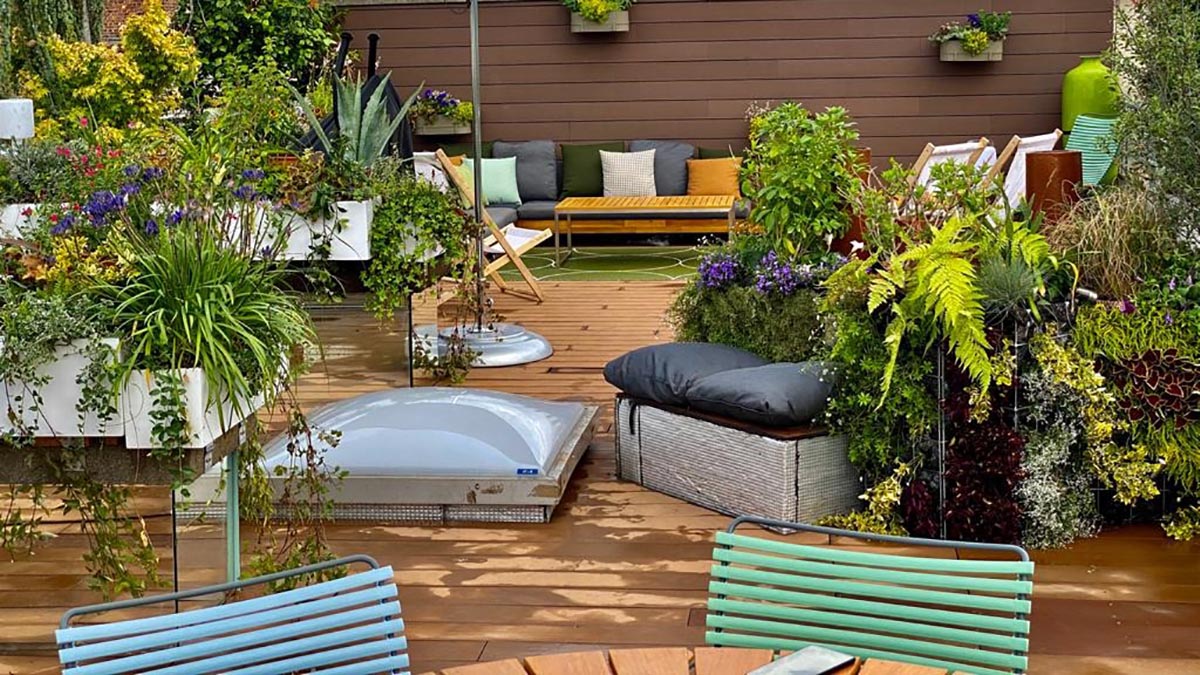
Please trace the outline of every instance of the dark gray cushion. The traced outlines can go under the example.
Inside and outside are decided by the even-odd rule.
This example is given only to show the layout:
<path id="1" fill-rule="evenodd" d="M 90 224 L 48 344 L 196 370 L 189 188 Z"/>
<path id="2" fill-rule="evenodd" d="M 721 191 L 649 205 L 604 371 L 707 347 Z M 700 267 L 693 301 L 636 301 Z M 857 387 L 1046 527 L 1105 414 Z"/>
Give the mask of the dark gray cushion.
<path id="1" fill-rule="evenodd" d="M 554 215 L 554 208 L 557 202 L 552 200 L 539 200 L 537 201 L 527 201 L 522 203 L 518 209 L 518 215 L 521 220 L 552 220 Z"/>
<path id="2" fill-rule="evenodd" d="M 554 141 L 538 141 L 514 142 L 496 141 L 492 146 L 492 155 L 497 158 L 516 157 L 517 161 L 516 169 L 518 188 L 522 202 L 541 200 L 552 200 L 557 197 L 556 154 Z"/>
<path id="3" fill-rule="evenodd" d="M 673 141 L 639 140 L 630 142 L 630 153 L 652 149 L 656 150 L 654 161 L 655 182 L 658 195 L 687 195 L 688 178 L 687 173 L 687 160 L 694 157 L 695 147 L 685 143 Z"/>
<path id="4" fill-rule="evenodd" d="M 687 391 L 687 402 L 693 409 L 767 427 L 790 427 L 814 423 L 824 413 L 836 379 L 836 373 L 830 365 L 820 362 L 778 363 L 763 366 L 723 371 L 699 379 Z"/>
<path id="5" fill-rule="evenodd" d="M 724 371 L 759 366 L 767 363 L 764 359 L 745 351 L 724 345 L 701 343 L 669 343 L 639 348 L 609 362 L 604 369 L 605 380 L 631 396 L 670 405 L 683 406 L 687 404 L 687 392 L 694 383 L 707 376 Z"/>
<path id="6" fill-rule="evenodd" d="M 485 206 L 487 212 L 498 227 L 502 227 L 516 222 L 518 218 L 518 214 L 515 205 L 500 204 Z"/>

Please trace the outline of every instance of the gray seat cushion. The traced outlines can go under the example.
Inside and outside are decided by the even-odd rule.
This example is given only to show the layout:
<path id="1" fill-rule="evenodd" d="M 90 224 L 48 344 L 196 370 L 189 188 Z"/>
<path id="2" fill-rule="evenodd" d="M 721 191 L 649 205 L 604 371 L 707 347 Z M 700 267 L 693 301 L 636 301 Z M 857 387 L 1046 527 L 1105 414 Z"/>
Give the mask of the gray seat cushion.
<path id="1" fill-rule="evenodd" d="M 694 383 L 710 375 L 724 371 L 766 365 L 766 360 L 751 353 L 725 345 L 705 343 L 668 343 L 639 348 L 609 362 L 605 367 L 604 374 L 606 381 L 632 396 L 668 405 L 687 406 L 687 393 Z"/>
<path id="2" fill-rule="evenodd" d="M 518 189 L 522 202 L 556 199 L 558 193 L 555 145 L 553 141 L 538 141 L 514 142 L 495 141 L 492 148 L 493 156 L 497 158 L 516 157 L 516 166 Z"/>
<path id="3" fill-rule="evenodd" d="M 825 410 L 836 380 L 836 373 L 830 365 L 820 362 L 778 363 L 756 367 L 722 371 L 699 379 L 687 391 L 686 400 L 693 409 L 757 425 L 771 427 L 792 427 L 818 422 Z"/>
<path id="4" fill-rule="evenodd" d="M 521 220 L 553 220 L 554 208 L 557 202 L 552 200 L 538 200 L 536 201 L 526 201 L 522 203 L 518 209 L 518 215 Z M 518 158 L 518 167 L 520 161 Z"/>
<path id="5" fill-rule="evenodd" d="M 654 165 L 655 181 L 658 195 L 669 196 L 686 195 L 688 179 L 687 172 L 687 160 L 694 157 L 695 147 L 685 143 L 673 141 L 638 140 L 630 142 L 630 151 L 635 152 L 655 149 Z"/>
<path id="6" fill-rule="evenodd" d="M 502 227 L 516 222 L 518 218 L 517 208 L 513 205 L 505 204 L 495 204 L 485 207 L 487 212 L 497 226 Z"/>

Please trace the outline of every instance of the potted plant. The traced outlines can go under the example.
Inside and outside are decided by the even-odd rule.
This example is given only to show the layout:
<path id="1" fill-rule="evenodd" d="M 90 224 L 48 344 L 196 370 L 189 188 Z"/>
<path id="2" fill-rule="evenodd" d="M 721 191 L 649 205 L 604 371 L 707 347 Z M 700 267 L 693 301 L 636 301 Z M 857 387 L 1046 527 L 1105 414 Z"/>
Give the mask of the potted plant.
<path id="1" fill-rule="evenodd" d="M 981 10 L 967 16 L 965 21 L 955 21 L 944 24 L 929 37 L 930 41 L 940 46 L 940 60 L 944 62 L 977 62 L 1000 61 L 1003 57 L 1003 43 L 1007 35 L 1012 12 L 990 12 Z"/>
<path id="2" fill-rule="evenodd" d="M 571 33 L 605 33 L 629 31 L 629 9 L 635 0 L 564 0 L 564 5 L 571 11 Z"/>
<path id="3" fill-rule="evenodd" d="M 439 135 L 461 135 L 470 133 L 474 115 L 473 104 L 468 101 L 463 101 L 442 90 L 424 89 L 409 108 L 409 113 L 414 125 L 414 133 L 418 135 L 432 136 Z"/>

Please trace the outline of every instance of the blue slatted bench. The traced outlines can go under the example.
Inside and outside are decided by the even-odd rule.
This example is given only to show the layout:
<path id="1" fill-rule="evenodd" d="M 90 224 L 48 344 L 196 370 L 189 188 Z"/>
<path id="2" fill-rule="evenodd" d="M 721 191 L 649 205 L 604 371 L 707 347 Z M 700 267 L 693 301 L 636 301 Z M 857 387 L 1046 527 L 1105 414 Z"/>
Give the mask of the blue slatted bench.
<path id="1" fill-rule="evenodd" d="M 716 646 L 794 650 L 815 644 L 856 656 L 917 664 L 963 673 L 997 675 L 1026 672 L 1028 665 L 1028 639 L 1034 564 L 1018 546 L 910 538 L 863 533 L 743 516 L 717 535 L 709 592 L 706 643 Z M 869 550 L 806 545 L 736 533 L 742 523 L 908 546 L 981 551 L 1012 556 L 1016 560 L 984 560 L 887 554 Z"/>
<path id="2" fill-rule="evenodd" d="M 89 606 L 70 610 L 63 617 L 56 635 L 63 672 L 68 675 L 114 675 L 138 673 L 161 675 L 283 675 L 289 673 L 319 673 L 323 675 L 365 675 L 375 673 L 407 673 L 409 663 L 404 628 L 391 567 L 381 567 L 368 556 L 354 556 L 236 582 L 151 597 Z M 359 563 L 367 565 L 370 570 L 299 588 L 201 609 L 110 623 L 71 626 L 80 617 L 230 592 Z"/>

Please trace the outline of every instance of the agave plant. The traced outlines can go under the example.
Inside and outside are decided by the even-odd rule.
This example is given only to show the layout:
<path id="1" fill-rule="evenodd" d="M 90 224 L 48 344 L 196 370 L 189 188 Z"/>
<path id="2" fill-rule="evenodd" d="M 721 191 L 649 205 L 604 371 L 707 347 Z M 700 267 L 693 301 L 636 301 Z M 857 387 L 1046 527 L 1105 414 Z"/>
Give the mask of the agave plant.
<path id="1" fill-rule="evenodd" d="M 408 113 L 409 108 L 421 90 L 420 86 L 406 99 L 395 116 L 390 118 L 385 103 L 384 94 L 388 86 L 389 75 L 384 77 L 364 105 L 365 86 L 362 80 L 349 81 L 335 77 L 335 97 L 337 104 L 337 126 L 341 142 L 337 144 L 333 143 L 323 128 L 307 98 L 293 90 L 296 97 L 326 153 L 333 154 L 340 151 L 343 160 L 357 164 L 365 168 L 370 166 L 383 155 L 391 138 Z"/>

